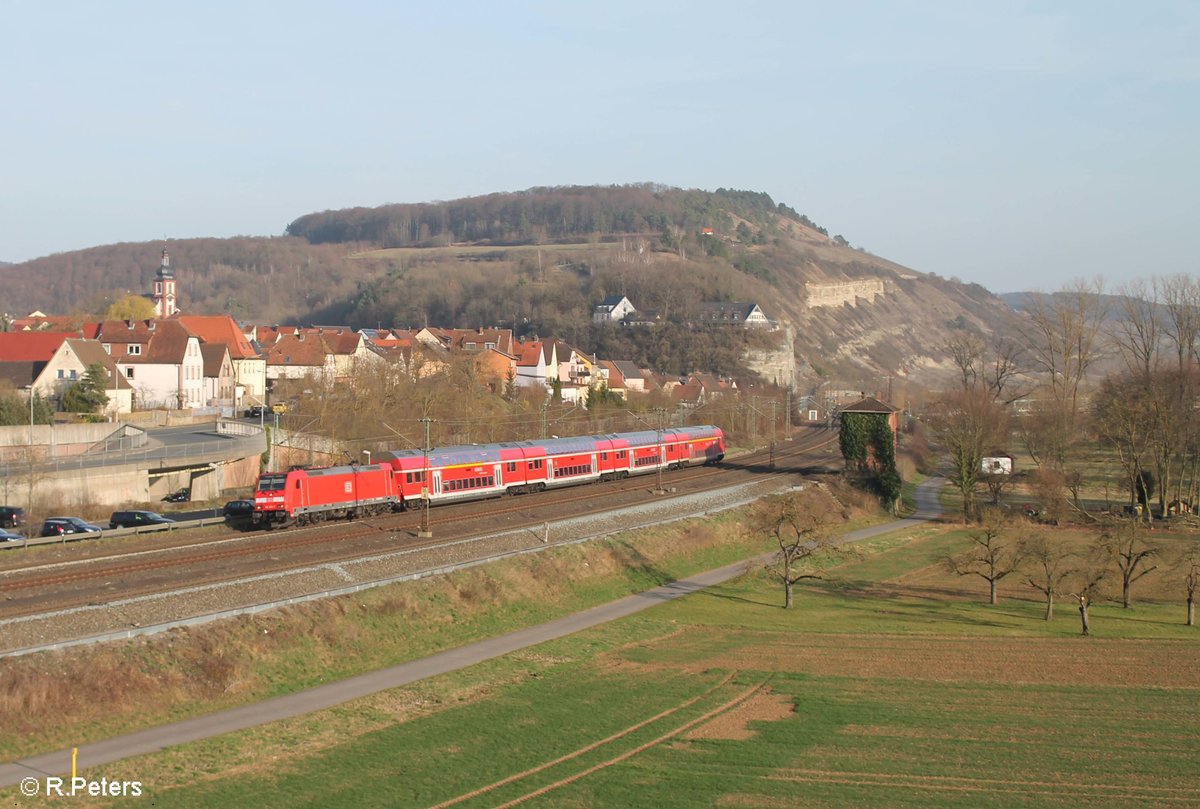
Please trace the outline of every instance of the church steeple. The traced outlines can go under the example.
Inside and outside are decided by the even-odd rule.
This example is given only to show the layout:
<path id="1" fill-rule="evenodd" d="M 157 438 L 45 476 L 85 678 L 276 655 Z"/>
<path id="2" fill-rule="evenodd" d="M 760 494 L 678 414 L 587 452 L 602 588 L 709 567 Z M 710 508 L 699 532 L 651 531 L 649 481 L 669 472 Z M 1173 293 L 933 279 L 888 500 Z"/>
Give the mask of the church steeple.
<path id="1" fill-rule="evenodd" d="M 176 282 L 170 264 L 170 260 L 168 252 L 164 246 L 160 267 L 155 278 L 153 298 L 157 317 L 162 318 L 170 317 L 178 311 L 176 304 Z"/>

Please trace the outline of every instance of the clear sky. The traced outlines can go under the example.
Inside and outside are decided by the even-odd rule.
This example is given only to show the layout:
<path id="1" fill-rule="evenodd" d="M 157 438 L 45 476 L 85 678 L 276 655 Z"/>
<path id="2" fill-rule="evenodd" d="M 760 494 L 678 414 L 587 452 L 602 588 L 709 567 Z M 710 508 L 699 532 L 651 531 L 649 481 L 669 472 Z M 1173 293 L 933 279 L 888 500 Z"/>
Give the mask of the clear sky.
<path id="1" fill-rule="evenodd" d="M 439 200 L 546 185 L 658 182 L 688 188 L 761 190 L 869 251 L 915 268 L 982 284 L 995 292 L 1058 288 L 1072 278 L 1102 276 L 1114 284 L 1131 277 L 1199 272 L 1195 241 L 1200 229 L 1200 1 L 978 2 L 571 2 L 19 2 L 0 0 L 0 260 L 16 261 L 100 244 L 207 236 L 281 234 L 291 219 L 321 209 Z"/>

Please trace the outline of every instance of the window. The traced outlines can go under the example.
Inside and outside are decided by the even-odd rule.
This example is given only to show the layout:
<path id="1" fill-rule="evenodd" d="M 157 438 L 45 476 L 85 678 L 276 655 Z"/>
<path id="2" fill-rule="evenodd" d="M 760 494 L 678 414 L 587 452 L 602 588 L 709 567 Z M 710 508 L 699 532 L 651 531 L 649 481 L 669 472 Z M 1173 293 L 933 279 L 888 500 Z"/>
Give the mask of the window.
<path id="1" fill-rule="evenodd" d="M 141 344 L 131 344 L 128 346 L 127 353 L 130 355 L 141 355 Z"/>
<path id="2" fill-rule="evenodd" d="M 134 367 L 126 367 L 125 372 L 127 379 L 134 379 Z"/>
<path id="3" fill-rule="evenodd" d="M 106 354 L 111 355 L 111 344 L 107 343 L 102 343 L 102 347 Z"/>
<path id="4" fill-rule="evenodd" d="M 65 377 L 65 373 L 64 369 L 58 369 L 57 374 L 57 378 L 60 379 L 64 379 Z"/>
<path id="5" fill-rule="evenodd" d="M 608 454 L 607 452 L 601 452 L 600 454 L 600 458 L 602 461 L 607 460 Z"/>
<path id="6" fill-rule="evenodd" d="M 76 369 L 71 369 L 69 375 L 71 380 L 72 379 L 73 380 L 78 378 L 77 371 Z"/>

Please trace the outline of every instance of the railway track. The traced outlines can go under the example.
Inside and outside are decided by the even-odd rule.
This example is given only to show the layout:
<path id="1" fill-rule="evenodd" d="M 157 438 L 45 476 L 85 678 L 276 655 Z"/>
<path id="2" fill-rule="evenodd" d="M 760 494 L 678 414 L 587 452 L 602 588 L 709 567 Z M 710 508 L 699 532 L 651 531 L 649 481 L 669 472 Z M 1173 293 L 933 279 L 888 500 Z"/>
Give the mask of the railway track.
<path id="1" fill-rule="evenodd" d="M 184 586 L 192 587 L 252 576 L 282 572 L 306 566 L 352 562 L 395 551 L 429 549 L 485 531 L 528 529 L 542 524 L 551 511 L 557 518 L 597 515 L 614 508 L 661 498 L 646 492 L 650 474 L 624 480 L 554 490 L 529 497 L 502 498 L 448 506 L 431 511 L 430 524 L 441 528 L 434 539 L 416 537 L 420 515 L 410 512 L 367 519 L 231 537 L 227 535 L 173 547 L 110 553 L 0 571 L 0 620 L 30 616 L 159 592 Z M 690 494 L 735 485 L 741 477 L 796 473 L 836 441 L 836 432 L 815 430 L 776 448 L 777 473 L 768 469 L 768 452 L 755 452 L 716 467 L 693 467 L 663 474 L 665 484 Z"/>

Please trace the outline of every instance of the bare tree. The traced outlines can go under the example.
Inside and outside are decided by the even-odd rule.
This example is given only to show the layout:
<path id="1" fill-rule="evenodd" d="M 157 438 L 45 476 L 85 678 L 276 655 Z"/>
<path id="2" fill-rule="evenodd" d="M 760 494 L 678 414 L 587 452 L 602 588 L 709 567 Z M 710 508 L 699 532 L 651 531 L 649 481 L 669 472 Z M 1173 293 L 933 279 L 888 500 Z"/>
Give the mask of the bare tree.
<path id="1" fill-rule="evenodd" d="M 952 468 L 951 482 L 962 495 L 964 520 L 972 520 L 975 515 L 975 490 L 982 472 L 982 460 L 986 452 L 1007 436 L 1007 410 L 994 399 L 986 389 L 978 388 L 948 392 L 934 405 L 931 426 L 934 434 L 950 456 Z"/>
<path id="2" fill-rule="evenodd" d="M 1025 374 L 1027 364 L 1024 349 L 1020 344 L 1006 337 L 997 336 L 988 344 L 979 335 L 963 334 L 948 341 L 946 348 L 958 371 L 959 387 L 964 390 L 983 388 L 997 401 L 1008 404 L 1028 393 L 1027 389 L 1014 387 Z"/>
<path id="3" fill-rule="evenodd" d="M 1075 571 L 1072 565 L 1072 553 L 1059 542 L 1052 541 L 1044 534 L 1036 534 L 1022 543 L 1022 551 L 1025 561 L 1026 582 L 1034 589 L 1043 594 L 1046 602 L 1045 621 L 1053 620 L 1055 597 L 1063 592 L 1064 583 Z"/>
<path id="4" fill-rule="evenodd" d="M 1032 297 L 1028 306 L 1028 323 L 1022 330 L 1034 369 L 1042 373 L 1053 398 L 1072 417 L 1079 413 L 1080 393 L 1089 369 L 1102 355 L 1101 328 L 1106 312 L 1103 296 L 1103 283 L 1098 279 L 1090 283 L 1080 280 L 1052 295 Z"/>
<path id="5" fill-rule="evenodd" d="M 838 551 L 831 536 L 834 512 L 833 504 L 828 497 L 813 488 L 802 492 L 771 496 L 762 501 L 752 521 L 752 529 L 759 533 L 770 534 L 776 541 L 779 551 L 770 569 L 783 584 L 785 593 L 784 609 L 791 609 L 793 602 L 793 586 L 802 580 L 821 578 L 819 574 L 806 567 L 799 569 L 819 555 Z"/>
<path id="6" fill-rule="evenodd" d="M 1043 395 L 1036 414 L 1023 420 L 1022 429 L 1027 448 L 1037 461 L 1062 471 L 1078 505 L 1078 473 L 1072 471 L 1081 441 L 1081 414 L 1082 392 L 1089 370 L 1103 355 L 1101 324 L 1106 314 L 1102 281 L 1090 282 L 1076 281 L 1073 286 L 1052 295 L 1032 297 L 1028 305 L 1026 325 L 1021 329 L 1033 368 L 1042 378 Z"/>
<path id="7" fill-rule="evenodd" d="M 983 342 L 977 335 L 971 334 L 956 335 L 947 343 L 946 347 L 958 371 L 960 387 L 965 390 L 974 388 L 978 386 L 980 370 L 984 349 Z"/>
<path id="8" fill-rule="evenodd" d="M 1157 565 L 1148 565 L 1150 560 L 1160 552 L 1158 547 L 1146 541 L 1143 535 L 1146 530 L 1139 520 L 1111 520 L 1103 529 L 1096 548 L 1098 555 L 1120 573 L 1122 582 L 1122 606 L 1127 609 L 1130 604 L 1130 595 L 1131 585 L 1143 576 L 1156 569 Z"/>
<path id="9" fill-rule="evenodd" d="M 1004 491 L 1009 488 L 1014 484 L 1014 477 L 1012 473 L 1000 471 L 994 472 L 982 473 L 979 478 L 980 482 L 985 486 L 988 491 L 991 504 L 995 506 L 999 505 Z"/>
<path id="10" fill-rule="evenodd" d="M 1194 276 L 1181 274 L 1158 280 L 1156 287 L 1167 315 L 1163 330 L 1176 355 L 1176 370 L 1183 371 L 1200 360 L 1200 281 Z"/>
<path id="11" fill-rule="evenodd" d="M 1076 601 L 1080 615 L 1081 623 L 1081 634 L 1085 636 L 1090 635 L 1089 607 L 1106 574 L 1106 570 L 1103 566 L 1095 565 L 1075 571 L 1074 575 L 1078 581 L 1077 586 L 1069 593 Z"/>
<path id="12" fill-rule="evenodd" d="M 1160 310 L 1155 300 L 1156 292 L 1148 289 L 1145 279 L 1137 279 L 1119 288 L 1120 316 L 1113 331 L 1114 342 L 1130 373 L 1138 377 L 1149 378 L 1157 371 L 1162 340 L 1162 324 L 1159 314 Z"/>
<path id="13" fill-rule="evenodd" d="M 1005 541 L 1012 525 L 999 509 L 988 509 L 984 514 L 982 523 L 978 529 L 968 534 L 974 545 L 971 549 L 956 556 L 947 558 L 946 563 L 950 570 L 959 576 L 974 575 L 982 578 L 989 583 L 989 604 L 994 605 L 998 604 L 997 589 L 998 582 L 1017 570 L 1023 560 L 1023 549 L 1017 541 Z"/>
<path id="14" fill-rule="evenodd" d="M 1028 478 L 1031 491 L 1037 499 L 1039 512 L 1037 516 L 1041 522 L 1056 525 L 1063 519 L 1066 501 L 1066 483 L 1061 472 L 1048 467 L 1039 467 Z"/>
<path id="15" fill-rule="evenodd" d="M 1189 545 L 1179 558 L 1178 567 L 1183 574 L 1182 580 L 1185 586 L 1186 594 L 1186 626 L 1194 626 L 1195 612 L 1195 599 L 1197 591 L 1200 586 L 1200 546 L 1190 542 Z"/>
<path id="16" fill-rule="evenodd" d="M 1138 483 L 1142 473 L 1144 460 L 1150 445 L 1156 417 L 1156 408 L 1148 383 L 1153 377 L 1122 376 L 1105 378 L 1093 399 L 1092 413 L 1096 431 L 1104 443 L 1114 451 L 1125 474 L 1129 505 L 1136 503 Z"/>

